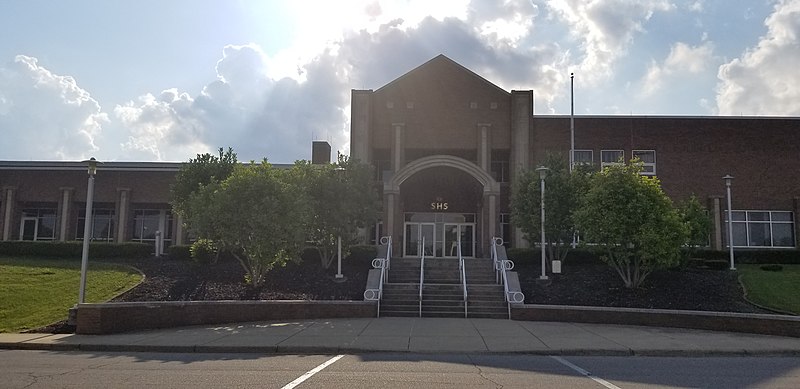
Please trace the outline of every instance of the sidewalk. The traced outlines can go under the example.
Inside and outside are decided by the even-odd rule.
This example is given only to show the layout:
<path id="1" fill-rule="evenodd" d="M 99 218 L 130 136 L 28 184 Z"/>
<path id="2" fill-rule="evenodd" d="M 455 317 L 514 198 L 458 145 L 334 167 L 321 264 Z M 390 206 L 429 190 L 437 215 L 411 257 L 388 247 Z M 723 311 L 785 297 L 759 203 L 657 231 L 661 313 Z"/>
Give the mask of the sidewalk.
<path id="1" fill-rule="evenodd" d="M 329 319 L 267 322 L 178 328 L 109 335 L 41 334 L 0 334 L 0 349 L 18 349 L 148 352 L 168 352 L 339 353 L 392 352 L 447 353 L 525 353 L 547 355 L 628 355 L 693 356 L 716 355 L 800 355 L 800 338 L 667 328 L 548 322 L 536 322 L 484 319 L 395 318 L 360 319 Z"/>

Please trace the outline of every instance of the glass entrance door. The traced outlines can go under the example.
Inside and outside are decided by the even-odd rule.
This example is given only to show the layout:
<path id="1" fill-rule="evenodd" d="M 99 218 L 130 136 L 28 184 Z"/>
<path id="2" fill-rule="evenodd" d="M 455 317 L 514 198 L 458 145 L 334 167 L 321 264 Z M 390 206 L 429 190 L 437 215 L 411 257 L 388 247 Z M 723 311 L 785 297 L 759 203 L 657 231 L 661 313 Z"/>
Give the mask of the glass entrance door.
<path id="1" fill-rule="evenodd" d="M 409 223 L 405 223 L 404 250 L 404 256 L 411 257 L 417 257 L 421 256 L 421 249 L 424 250 L 426 257 L 430 256 L 434 256 L 435 234 L 435 223 Z M 424 238 L 424 247 L 422 246 L 423 236 Z"/>
<path id="2" fill-rule="evenodd" d="M 444 256 L 453 257 L 458 257 L 458 246 L 460 241 L 461 249 L 461 253 L 462 257 L 474 257 L 474 223 L 444 223 L 444 245 L 445 251 Z"/>

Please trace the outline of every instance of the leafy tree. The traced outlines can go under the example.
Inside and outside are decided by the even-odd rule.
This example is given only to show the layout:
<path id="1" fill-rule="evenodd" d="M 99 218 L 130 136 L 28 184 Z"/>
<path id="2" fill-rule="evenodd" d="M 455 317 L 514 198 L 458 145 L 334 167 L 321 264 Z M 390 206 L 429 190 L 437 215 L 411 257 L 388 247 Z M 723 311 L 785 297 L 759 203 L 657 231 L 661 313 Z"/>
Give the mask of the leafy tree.
<path id="1" fill-rule="evenodd" d="M 575 233 L 575 224 L 573 218 L 574 211 L 578 208 L 580 197 L 587 189 L 589 177 L 586 170 L 579 167 L 570 173 L 568 167 L 568 162 L 560 156 L 549 154 L 543 163 L 549 170 L 545 179 L 545 235 L 549 260 L 564 260 L 568 252 Z M 539 173 L 533 170 L 523 172 L 514 189 L 512 195 L 511 205 L 513 222 L 522 229 L 529 241 L 539 241 L 541 228 L 541 194 Z"/>
<path id="2" fill-rule="evenodd" d="M 616 270 L 628 288 L 639 286 L 654 269 L 676 265 L 680 260 L 680 249 L 686 240 L 686 227 L 668 197 L 664 194 L 656 177 L 640 176 L 641 164 L 635 161 L 628 165 L 617 165 L 606 168 L 592 177 L 588 192 L 583 198 L 580 209 L 575 213 L 576 223 L 587 241 L 597 244 L 602 259 Z"/>
<path id="3" fill-rule="evenodd" d="M 681 204 L 678 211 L 687 229 L 687 239 L 685 244 L 688 248 L 687 254 L 690 258 L 698 247 L 702 247 L 708 245 L 708 239 L 712 229 L 712 221 L 707 210 L 693 194 L 689 199 Z"/>
<path id="4" fill-rule="evenodd" d="M 288 170 L 275 168 L 265 160 L 262 164 L 235 165 L 230 176 L 223 181 L 212 180 L 191 194 L 185 205 L 189 216 L 187 222 L 190 228 L 202 237 L 213 240 L 218 247 L 226 249 L 238 260 L 246 273 L 246 281 L 255 287 L 261 284 L 264 274 L 276 266 L 281 266 L 292 260 L 298 260 L 305 238 L 305 222 L 308 212 L 306 197 L 294 175 Z"/>
<path id="5" fill-rule="evenodd" d="M 237 163 L 237 158 L 231 147 L 224 153 L 223 148 L 219 148 L 217 157 L 209 153 L 201 154 L 197 154 L 196 158 L 190 159 L 188 163 L 184 164 L 177 175 L 175 181 L 171 186 L 171 192 L 173 211 L 185 218 L 189 216 L 186 204 L 191 194 L 214 181 L 224 181 L 232 172 L 234 167 Z"/>
<path id="6" fill-rule="evenodd" d="M 319 252 L 322 268 L 329 268 L 337 253 L 337 239 L 341 236 L 344 256 L 349 247 L 357 242 L 357 230 L 377 221 L 380 204 L 374 184 L 371 166 L 350 159 L 346 156 L 340 154 L 335 164 L 314 165 L 307 161 L 298 161 L 294 166 L 295 173 L 303 183 L 309 203 L 310 213 L 307 222 L 307 239 Z"/>

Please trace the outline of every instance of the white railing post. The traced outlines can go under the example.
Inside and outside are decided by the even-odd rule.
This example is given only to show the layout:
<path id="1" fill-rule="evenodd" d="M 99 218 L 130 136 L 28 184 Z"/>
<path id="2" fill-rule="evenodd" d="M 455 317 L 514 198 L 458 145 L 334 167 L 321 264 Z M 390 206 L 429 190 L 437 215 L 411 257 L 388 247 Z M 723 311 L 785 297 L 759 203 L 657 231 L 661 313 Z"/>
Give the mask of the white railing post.
<path id="1" fill-rule="evenodd" d="M 461 243 L 460 238 L 458 241 L 457 251 L 459 262 L 460 276 L 462 283 L 463 291 L 464 313 L 464 317 L 467 318 L 468 316 L 468 294 L 466 281 L 465 264 L 462 254 Z"/>
<path id="2" fill-rule="evenodd" d="M 387 246 L 386 258 L 374 258 L 372 262 L 373 268 L 381 268 L 381 273 L 379 279 L 378 289 L 367 289 L 364 293 L 365 300 L 377 300 L 378 305 L 377 308 L 377 317 L 380 317 L 380 304 L 382 297 L 383 285 L 388 279 L 388 271 L 390 267 L 390 263 L 392 252 L 392 241 L 391 236 L 384 236 L 380 238 L 379 244 Z"/>
<path id="3" fill-rule="evenodd" d="M 424 270 L 425 254 L 424 250 L 425 246 L 425 237 L 423 236 L 420 242 L 421 247 L 418 252 L 421 254 L 420 260 L 419 297 L 419 317 L 422 317 L 422 302 L 423 296 L 424 274 Z"/>

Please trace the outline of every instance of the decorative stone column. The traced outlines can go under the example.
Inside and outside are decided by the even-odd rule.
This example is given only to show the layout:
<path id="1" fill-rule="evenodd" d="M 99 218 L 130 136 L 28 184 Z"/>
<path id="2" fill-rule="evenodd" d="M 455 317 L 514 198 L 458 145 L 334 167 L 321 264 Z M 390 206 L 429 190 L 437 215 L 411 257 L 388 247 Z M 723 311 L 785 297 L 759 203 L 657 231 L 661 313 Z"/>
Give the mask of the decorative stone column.
<path id="1" fill-rule="evenodd" d="M 391 152 L 392 164 L 392 171 L 396 173 L 405 166 L 405 146 L 404 137 L 405 123 L 392 123 L 392 135 L 393 135 Z"/>
<path id="2" fill-rule="evenodd" d="M 483 170 L 491 175 L 491 148 L 490 131 L 491 123 L 477 123 L 477 136 L 478 140 L 477 144 L 478 156 L 478 163 L 482 170 Z"/>
<path id="3" fill-rule="evenodd" d="M 14 211 L 15 193 L 17 187 L 7 186 L 3 186 L 3 233 L 2 237 L 4 241 L 10 240 L 11 229 L 12 219 Z"/>
<path id="4" fill-rule="evenodd" d="M 59 241 L 66 241 L 69 232 L 70 212 L 72 202 L 74 187 L 60 187 L 62 194 L 59 204 Z"/>
<path id="5" fill-rule="evenodd" d="M 397 217 L 398 213 L 399 193 L 391 191 L 384 191 L 384 218 L 383 220 L 385 229 L 384 234 L 392 237 L 393 241 L 393 245 L 392 249 L 395 256 L 402 256 L 402 252 L 396 251 L 402 246 L 401 240 L 397 235 L 396 224 L 403 222 Z"/>
<path id="6" fill-rule="evenodd" d="M 480 236 L 481 241 L 478 246 L 482 251 L 483 256 L 486 257 L 489 249 L 489 243 L 490 239 L 498 235 L 497 220 L 498 216 L 497 209 L 497 198 L 500 192 L 490 191 L 484 191 L 483 200 L 486 219 L 483 225 L 486 227 Z"/>
<path id="7" fill-rule="evenodd" d="M 127 225 L 127 217 L 130 211 L 130 196 L 131 188 L 117 188 L 117 202 L 116 207 L 117 229 L 115 240 L 118 244 L 126 241 Z"/>

